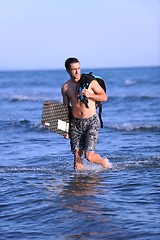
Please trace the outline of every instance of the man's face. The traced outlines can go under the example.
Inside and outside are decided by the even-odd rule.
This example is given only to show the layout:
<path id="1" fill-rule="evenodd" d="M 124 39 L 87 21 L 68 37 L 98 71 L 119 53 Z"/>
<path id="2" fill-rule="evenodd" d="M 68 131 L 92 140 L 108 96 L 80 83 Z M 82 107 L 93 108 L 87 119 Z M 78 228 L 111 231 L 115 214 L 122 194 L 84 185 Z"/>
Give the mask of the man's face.
<path id="1" fill-rule="evenodd" d="M 76 79 L 74 80 L 79 80 L 81 76 L 80 63 L 78 62 L 76 63 L 72 63 L 70 64 L 70 68 L 68 72 L 71 78 Z"/>

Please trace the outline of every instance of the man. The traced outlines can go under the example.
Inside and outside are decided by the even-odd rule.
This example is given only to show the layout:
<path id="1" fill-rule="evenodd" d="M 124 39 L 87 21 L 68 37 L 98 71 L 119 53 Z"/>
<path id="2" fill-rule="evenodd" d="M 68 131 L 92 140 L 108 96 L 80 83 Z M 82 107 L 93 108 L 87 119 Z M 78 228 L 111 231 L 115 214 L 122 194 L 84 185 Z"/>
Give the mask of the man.
<path id="1" fill-rule="evenodd" d="M 95 153 L 95 149 L 97 141 L 98 135 L 98 119 L 96 114 L 96 110 L 95 101 L 107 101 L 107 95 L 95 79 L 90 84 L 88 89 L 83 89 L 81 93 L 83 97 L 84 96 L 88 98 L 88 108 L 86 108 L 84 102 L 80 101 L 77 94 L 77 87 L 79 83 L 81 76 L 80 63 L 77 58 L 68 58 L 65 62 L 65 66 L 66 70 L 70 76 L 70 78 L 62 87 L 63 103 L 68 106 L 71 105 L 72 107 L 72 117 L 70 129 L 70 139 L 71 149 L 74 154 L 74 166 L 75 170 L 84 170 L 84 165 L 82 160 L 83 152 L 86 159 L 90 162 L 94 163 L 99 164 L 106 168 L 111 168 L 111 164 L 109 163 L 108 159 L 103 159 L 99 154 Z"/>

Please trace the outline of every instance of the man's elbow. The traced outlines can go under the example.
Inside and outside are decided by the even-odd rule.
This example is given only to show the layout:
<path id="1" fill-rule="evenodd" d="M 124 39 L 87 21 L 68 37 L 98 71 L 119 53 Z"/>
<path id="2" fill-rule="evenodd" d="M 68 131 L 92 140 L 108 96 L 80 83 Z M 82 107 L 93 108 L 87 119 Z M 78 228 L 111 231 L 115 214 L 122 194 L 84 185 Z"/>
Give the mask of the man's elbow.
<path id="1" fill-rule="evenodd" d="M 105 94 L 103 98 L 103 102 L 106 102 L 108 99 L 107 95 Z"/>

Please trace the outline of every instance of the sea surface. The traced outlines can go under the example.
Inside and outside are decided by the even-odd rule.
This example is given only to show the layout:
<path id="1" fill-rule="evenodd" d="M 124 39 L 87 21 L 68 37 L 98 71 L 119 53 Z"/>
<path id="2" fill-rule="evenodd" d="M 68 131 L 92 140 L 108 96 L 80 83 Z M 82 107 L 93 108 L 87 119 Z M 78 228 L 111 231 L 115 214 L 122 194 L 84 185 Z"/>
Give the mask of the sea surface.
<path id="1" fill-rule="evenodd" d="M 75 172 L 73 168 L 73 155 L 71 154 L 69 140 L 44 128 L 41 124 L 42 107 L 45 100 L 53 100 L 62 102 L 61 91 L 61 85 L 69 78 L 65 70 L 27 71 L 20 71 L 0 72 L 0 240 L 12 239 L 31 240 L 35 239 L 42 240 L 75 240 L 79 239 L 86 240 L 103 239 L 122 240 L 160 240 L 160 235 L 160 67 L 98 69 L 85 69 L 81 72 L 91 72 L 104 78 L 107 86 L 108 101 L 103 104 L 103 114 L 104 128 L 100 129 L 97 150 L 104 157 L 108 157 L 114 168 L 106 171 L 100 165 L 90 164 L 85 160 L 86 171 Z"/>

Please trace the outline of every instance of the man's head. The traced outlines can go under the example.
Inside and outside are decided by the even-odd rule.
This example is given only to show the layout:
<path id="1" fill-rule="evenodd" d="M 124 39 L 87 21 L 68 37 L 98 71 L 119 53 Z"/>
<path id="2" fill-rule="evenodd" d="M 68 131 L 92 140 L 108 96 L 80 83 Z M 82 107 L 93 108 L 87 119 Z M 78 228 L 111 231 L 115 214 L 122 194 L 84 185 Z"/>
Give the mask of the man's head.
<path id="1" fill-rule="evenodd" d="M 76 80 L 76 81 L 80 79 L 81 75 L 80 67 L 80 63 L 78 59 L 76 58 L 68 58 L 65 62 L 65 66 L 66 70 L 69 74 L 71 78 L 72 79 Z"/>
<path id="2" fill-rule="evenodd" d="M 79 60 L 77 58 L 72 57 L 68 58 L 65 62 L 65 67 L 68 72 L 70 69 L 70 65 L 73 63 L 79 63 Z"/>

